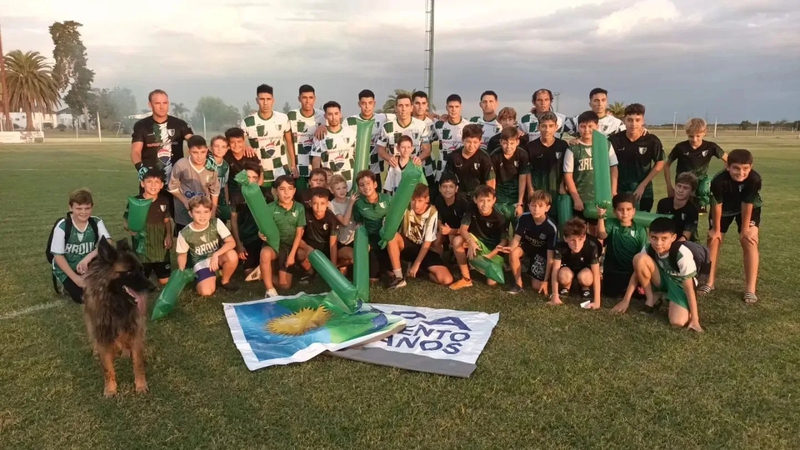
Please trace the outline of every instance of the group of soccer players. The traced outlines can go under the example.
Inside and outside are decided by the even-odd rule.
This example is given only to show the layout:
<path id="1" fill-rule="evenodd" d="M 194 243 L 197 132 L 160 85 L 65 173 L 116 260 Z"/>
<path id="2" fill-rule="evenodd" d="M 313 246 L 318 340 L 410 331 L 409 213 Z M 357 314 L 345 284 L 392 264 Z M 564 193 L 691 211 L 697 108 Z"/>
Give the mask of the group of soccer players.
<path id="1" fill-rule="evenodd" d="M 534 290 L 549 296 L 552 305 L 574 291 L 587 309 L 599 309 L 602 296 L 623 298 L 614 310 L 625 312 L 633 295 L 645 296 L 647 309 L 655 310 L 659 304 L 658 291 L 665 293 L 671 323 L 701 331 L 696 296 L 714 291 L 718 255 L 723 236 L 734 219 L 739 227 L 744 255 L 746 302 L 756 302 L 761 177 L 752 169 L 752 155 L 745 149 L 727 153 L 705 138 L 706 123 L 694 118 L 684 126 L 688 138 L 666 155 L 659 139 L 645 128 L 645 107 L 638 103 L 627 106 L 622 121 L 607 111 L 607 92 L 599 87 L 589 92 L 589 110 L 573 118 L 552 111 L 552 92 L 542 88 L 532 95 L 533 109 L 520 116 L 511 108 L 499 108 L 497 93 L 488 90 L 479 97 L 482 114 L 468 119 L 461 116 L 462 98 L 454 93 L 447 98 L 445 116 L 431 115 L 425 92 L 397 95 L 393 113 L 375 113 L 375 94 L 368 89 L 358 93 L 359 114 L 343 118 L 340 104 L 330 100 L 317 110 L 315 90 L 307 84 L 298 89 L 300 107 L 285 114 L 274 110 L 273 88 L 263 84 L 256 89 L 258 111 L 244 118 L 240 126 L 212 139 L 211 148 L 182 120 L 168 115 L 168 94 L 157 89 L 148 96 L 153 115 L 135 124 L 131 156 L 139 174 L 142 197 L 148 197 L 148 181 L 159 177 L 166 193 L 176 226 L 158 237 L 175 233 L 179 268 L 193 267 L 198 274 L 198 293 L 213 294 L 217 269 L 223 272 L 222 288 L 237 289 L 231 278 L 238 265 L 243 265 L 248 279 L 262 279 L 269 296 L 279 295 L 272 276 L 277 266 L 278 289 L 290 288 L 293 274 L 305 279 L 315 276 L 308 255 L 318 249 L 345 273 L 353 260 L 353 236 L 358 225 L 366 229 L 370 243 L 370 276 L 375 280 L 388 273 L 390 288 L 402 288 L 408 277 L 424 276 L 455 291 L 472 286 L 472 269 L 485 274 L 489 263 L 512 272 L 505 291 L 516 294 L 523 290 L 523 266 Z M 381 229 L 404 170 L 409 164 L 419 165 L 427 182 L 417 185 L 395 238 L 381 244 Z M 259 230 L 234 178 L 244 171 L 249 182 L 260 184 L 281 236 L 278 252 Z M 595 129 L 608 137 L 613 212 L 595 206 L 592 140 Z M 699 214 L 709 212 L 708 240 L 710 273 L 697 284 L 700 261 L 682 242 L 696 242 Z M 355 171 L 356 128 L 359 122 L 373 120 L 368 170 Z M 653 180 L 663 171 L 669 196 L 657 202 L 657 211 L 673 217 L 656 219 L 646 228 L 635 220 L 636 211 L 650 211 L 655 205 Z M 155 244 L 166 249 L 167 255 L 142 255 L 164 283 L 169 271 L 169 240 Z M 556 202 L 571 201 L 573 218 L 558 225 Z M 726 169 L 712 178 L 707 172 L 711 158 L 726 160 Z M 160 209 L 153 221 L 165 224 L 164 202 L 154 202 Z M 183 158 L 183 140 L 187 140 L 190 156 Z M 455 281 L 450 269 L 457 266 L 461 276 Z M 669 169 L 677 163 L 674 181 Z"/>

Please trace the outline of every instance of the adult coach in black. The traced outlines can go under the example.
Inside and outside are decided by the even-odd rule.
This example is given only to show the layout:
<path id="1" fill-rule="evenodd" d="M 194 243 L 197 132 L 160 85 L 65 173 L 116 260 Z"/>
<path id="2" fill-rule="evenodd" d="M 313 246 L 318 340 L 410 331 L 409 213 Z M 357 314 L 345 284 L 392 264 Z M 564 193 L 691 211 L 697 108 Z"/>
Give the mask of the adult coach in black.
<path id="1" fill-rule="evenodd" d="M 139 175 L 139 180 L 149 168 L 157 168 L 163 170 L 166 176 L 165 188 L 166 193 L 166 183 L 169 179 L 172 167 L 175 162 L 184 156 L 182 143 L 193 135 L 191 127 L 182 119 L 167 114 L 170 106 L 168 95 L 163 90 L 157 89 L 148 94 L 148 105 L 152 112 L 151 116 L 141 119 L 134 124 L 132 135 L 131 154 L 131 160 Z"/>

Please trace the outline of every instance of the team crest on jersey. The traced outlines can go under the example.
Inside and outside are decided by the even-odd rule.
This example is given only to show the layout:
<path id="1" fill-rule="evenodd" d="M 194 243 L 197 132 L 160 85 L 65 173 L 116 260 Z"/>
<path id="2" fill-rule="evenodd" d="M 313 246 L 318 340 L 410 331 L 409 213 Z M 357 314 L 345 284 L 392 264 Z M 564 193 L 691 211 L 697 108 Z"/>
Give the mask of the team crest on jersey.
<path id="1" fill-rule="evenodd" d="M 162 212 L 166 212 L 166 209 L 167 205 L 160 205 L 160 211 Z"/>
<path id="2" fill-rule="evenodd" d="M 635 237 L 635 232 L 634 230 L 630 230 L 630 235 L 633 237 Z"/>
<path id="3" fill-rule="evenodd" d="M 647 147 L 639 147 L 639 151 L 640 155 L 644 155 L 647 151 Z"/>
<path id="4" fill-rule="evenodd" d="M 203 243 L 207 243 L 207 237 L 204 235 L 202 235 L 201 234 L 200 239 Z"/>
<path id="5" fill-rule="evenodd" d="M 546 234 L 543 233 L 539 236 L 542 240 L 546 239 Z"/>
<path id="6" fill-rule="evenodd" d="M 323 225 L 323 230 L 327 231 L 328 229 L 328 224 L 326 223 L 324 224 Z"/>
<path id="7" fill-rule="evenodd" d="M 563 153 L 561 152 L 556 152 L 557 159 L 560 159 L 561 158 Z"/>
<path id="8" fill-rule="evenodd" d="M 168 128 L 167 133 L 169 137 L 173 137 L 175 134 L 175 129 L 169 129 Z"/>
<path id="9" fill-rule="evenodd" d="M 701 153 L 703 157 L 706 157 L 708 153 L 708 150 L 703 150 L 705 151 L 701 151 L 703 152 Z"/>
<path id="10" fill-rule="evenodd" d="M 686 219 L 686 214 L 684 213 L 681 214 L 681 219 L 684 220 Z"/>
<path id="11" fill-rule="evenodd" d="M 604 134 L 608 129 L 608 125 L 602 125 L 601 128 L 601 130 Z"/>
<path id="12" fill-rule="evenodd" d="M 282 131 L 282 124 L 277 124 L 276 127 L 278 132 Z"/>
<path id="13" fill-rule="evenodd" d="M 487 228 L 491 228 L 493 224 L 489 222 L 485 225 L 487 225 Z"/>
<path id="14" fill-rule="evenodd" d="M 740 185 L 739 188 L 739 192 L 741 193 L 743 189 L 743 185 Z"/>
<path id="15" fill-rule="evenodd" d="M 473 166 L 475 170 L 478 170 L 480 166 L 480 163 L 474 163 Z"/>
<path id="16" fill-rule="evenodd" d="M 86 233 L 82 232 L 78 232 L 77 235 L 79 241 L 83 241 L 84 235 Z"/>
<path id="17" fill-rule="evenodd" d="M 293 217 L 297 217 L 297 213 L 296 211 L 292 211 L 292 215 Z"/>
<path id="18" fill-rule="evenodd" d="M 381 201 L 379 204 L 379 205 L 381 208 L 385 208 L 386 206 L 386 205 L 385 201 Z"/>

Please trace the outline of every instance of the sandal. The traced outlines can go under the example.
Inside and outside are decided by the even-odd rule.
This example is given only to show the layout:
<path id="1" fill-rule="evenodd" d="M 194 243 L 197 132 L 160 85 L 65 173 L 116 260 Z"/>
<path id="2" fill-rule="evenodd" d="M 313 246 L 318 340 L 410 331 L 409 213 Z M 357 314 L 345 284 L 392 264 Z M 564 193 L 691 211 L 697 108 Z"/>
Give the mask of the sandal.
<path id="1" fill-rule="evenodd" d="M 743 297 L 743 301 L 748 304 L 754 304 L 758 302 L 758 298 L 755 293 L 750 292 L 746 292 Z"/>
<path id="2" fill-rule="evenodd" d="M 705 295 L 710 294 L 713 290 L 714 292 L 715 288 L 710 286 L 707 284 L 703 284 L 699 286 L 698 286 L 696 290 L 697 293 L 701 295 Z"/>

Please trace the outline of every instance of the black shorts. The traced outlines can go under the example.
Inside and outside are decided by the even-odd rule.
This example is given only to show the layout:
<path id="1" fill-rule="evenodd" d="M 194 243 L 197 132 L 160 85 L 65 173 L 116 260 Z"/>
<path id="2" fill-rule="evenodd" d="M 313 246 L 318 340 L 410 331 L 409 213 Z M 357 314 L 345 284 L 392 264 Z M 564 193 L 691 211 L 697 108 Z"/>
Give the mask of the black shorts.
<path id="1" fill-rule="evenodd" d="M 176 222 L 174 223 L 173 232 L 173 237 L 177 238 L 181 230 L 187 226 L 189 225 L 184 224 L 180 224 Z"/>
<path id="2" fill-rule="evenodd" d="M 641 198 L 639 202 L 639 206 L 637 207 L 637 211 L 641 211 L 650 212 L 652 209 L 654 202 L 654 198 L 650 197 L 652 198 Z"/>
<path id="3" fill-rule="evenodd" d="M 296 254 L 295 257 L 295 263 L 290 267 L 286 267 L 286 261 L 289 253 L 291 249 L 289 247 L 288 249 L 282 246 L 279 250 L 277 259 L 279 271 L 291 274 L 299 274 L 305 272 L 300 265 Z"/>
<path id="4" fill-rule="evenodd" d="M 323 253 L 327 257 L 330 259 L 330 247 L 328 243 L 322 243 L 309 241 L 305 241 L 306 244 L 310 247 L 315 250 L 318 250 Z"/>
<path id="5" fill-rule="evenodd" d="M 602 280 L 602 294 L 607 297 L 620 298 L 624 296 L 632 274 L 627 274 L 604 272 Z"/>
<path id="6" fill-rule="evenodd" d="M 77 286 L 68 276 L 63 283 L 60 283 L 62 287 L 64 292 L 75 302 L 81 304 L 83 303 L 83 296 L 84 292 L 83 288 Z"/>
<path id="7" fill-rule="evenodd" d="M 723 216 L 721 219 L 721 233 L 727 233 L 728 230 L 733 221 L 735 220 L 737 224 L 737 231 L 741 234 L 742 222 L 742 215 L 741 212 L 734 216 Z M 761 215 L 761 207 L 753 208 L 750 222 L 750 226 L 755 227 L 760 227 Z M 711 215 L 708 215 L 709 225 L 709 231 L 713 226 L 713 221 Z"/>
<path id="8" fill-rule="evenodd" d="M 403 235 L 404 246 L 400 256 L 402 261 L 415 262 L 421 250 L 422 246 L 409 240 Z M 420 263 L 420 270 L 427 271 L 428 268 L 436 266 L 445 266 L 445 265 L 440 255 L 429 248 L 428 252 L 425 255 Z"/>
<path id="9" fill-rule="evenodd" d="M 353 249 L 354 247 L 354 243 L 352 242 L 348 244 L 344 244 L 341 242 L 337 240 L 337 250 L 341 250 L 344 248 L 349 248 Z"/>
<path id="10" fill-rule="evenodd" d="M 438 197 L 440 195 L 435 175 L 430 175 L 432 176 L 426 177 L 426 181 L 428 185 L 429 191 L 430 203 L 432 204 Z"/>
<path id="11" fill-rule="evenodd" d="M 524 255 L 530 260 L 530 265 L 528 271 L 528 275 L 533 279 L 540 281 L 545 281 L 547 259 L 546 252 L 543 256 L 538 250 L 523 242 L 521 245 Z"/>
<path id="12" fill-rule="evenodd" d="M 263 245 L 263 241 L 259 240 L 255 240 L 247 244 L 243 244 L 244 248 L 247 253 L 247 257 L 242 267 L 246 270 L 254 269 L 259 266 L 260 262 L 260 255 Z"/>
<path id="13" fill-rule="evenodd" d="M 149 277 L 151 272 L 154 272 L 158 279 L 165 279 L 170 277 L 171 271 L 171 266 L 169 261 L 162 261 L 164 262 L 146 263 L 143 264 L 143 268 L 145 277 Z"/>
<path id="14" fill-rule="evenodd" d="M 582 219 L 590 225 L 594 225 L 593 226 L 598 224 L 598 220 L 596 219 L 588 219 L 584 216 L 583 211 L 573 210 L 573 217 Z"/>
<path id="15" fill-rule="evenodd" d="M 380 278 L 381 271 L 391 271 L 391 264 L 387 249 L 381 249 L 377 241 L 370 242 L 369 257 L 369 274 L 370 278 L 375 279 Z"/>

